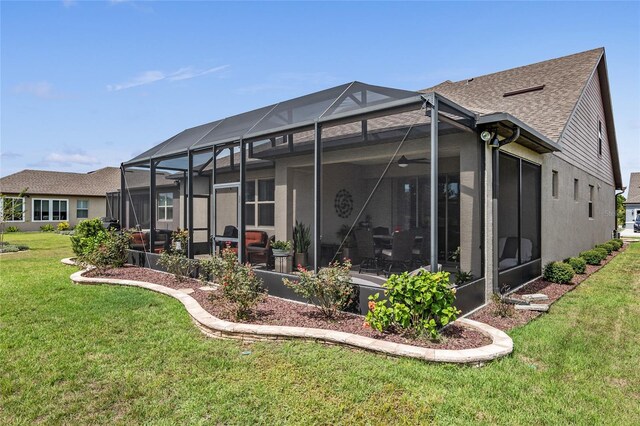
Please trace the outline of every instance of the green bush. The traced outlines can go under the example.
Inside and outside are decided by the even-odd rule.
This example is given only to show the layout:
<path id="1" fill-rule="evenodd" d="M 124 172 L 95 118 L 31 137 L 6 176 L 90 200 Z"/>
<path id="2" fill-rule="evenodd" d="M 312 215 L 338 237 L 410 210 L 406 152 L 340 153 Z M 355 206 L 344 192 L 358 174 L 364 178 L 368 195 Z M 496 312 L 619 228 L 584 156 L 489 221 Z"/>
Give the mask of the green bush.
<path id="1" fill-rule="evenodd" d="M 609 243 L 602 243 L 604 244 L 599 244 L 595 246 L 596 249 L 601 248 L 602 248 L 607 251 L 607 256 L 611 254 L 615 249 L 614 245 Z"/>
<path id="2" fill-rule="evenodd" d="M 616 239 L 611 240 L 616 242 L 621 249 L 624 243 L 623 240 L 619 238 L 614 238 Z"/>
<path id="3" fill-rule="evenodd" d="M 615 250 L 617 251 L 621 249 L 623 244 L 622 241 L 622 240 L 617 239 L 613 239 L 607 242 L 612 245 L 613 245 L 614 249 Z"/>
<path id="4" fill-rule="evenodd" d="M 574 271 L 571 265 L 567 263 L 561 262 L 550 262 L 545 266 L 543 274 L 543 278 L 547 281 L 555 283 L 563 284 L 570 283 L 574 275 Z"/>
<path id="5" fill-rule="evenodd" d="M 222 250 L 221 256 L 214 256 L 209 260 L 205 261 L 201 261 L 201 272 L 205 271 L 213 276 L 214 280 L 219 286 L 223 297 L 235 305 L 235 315 L 236 319 L 243 319 L 248 317 L 255 307 L 266 294 L 266 290 L 262 288 L 262 281 L 255 273 L 249 264 L 241 264 L 238 260 L 237 254 L 232 248 L 228 247 Z"/>
<path id="6" fill-rule="evenodd" d="M 55 230 L 55 228 L 50 224 L 45 224 L 41 226 L 40 227 L 40 231 L 43 232 L 54 232 Z"/>
<path id="7" fill-rule="evenodd" d="M 601 257 L 601 260 L 603 260 L 607 258 L 608 254 L 607 250 L 605 248 L 601 247 L 595 247 L 591 250 L 593 250 L 599 253 Z"/>
<path id="8" fill-rule="evenodd" d="M 350 301 L 353 295 L 353 289 L 350 276 L 351 264 L 347 259 L 343 264 L 337 261 L 324 268 L 320 269 L 317 274 L 303 267 L 299 267 L 298 272 L 298 280 L 283 279 L 284 284 L 298 294 L 302 296 L 310 303 L 316 306 L 325 317 L 330 318 L 334 318 L 339 311 L 345 308 Z"/>
<path id="9" fill-rule="evenodd" d="M 369 297 L 369 311 L 366 316 L 364 323 L 379 331 L 396 330 L 402 330 L 418 336 L 429 335 L 433 340 L 439 336 L 439 327 L 446 325 L 456 319 L 460 312 L 454 305 L 455 299 L 455 289 L 449 288 L 449 273 L 445 272 L 417 274 L 413 276 L 405 272 L 399 275 L 392 275 L 384 285 L 386 300 L 379 300 L 379 292 Z"/>
<path id="10" fill-rule="evenodd" d="M 583 258 L 588 265 L 600 265 L 600 264 L 604 258 L 601 252 L 600 251 L 592 250 L 589 250 L 579 253 L 579 257 Z"/>
<path id="11" fill-rule="evenodd" d="M 19 228 L 16 226 L 10 226 L 6 228 L 5 232 L 10 233 L 15 232 L 19 232 Z"/>
<path id="12" fill-rule="evenodd" d="M 580 257 L 572 257 L 568 259 L 565 262 L 571 266 L 576 274 L 584 274 L 586 270 L 586 260 Z"/>
<path id="13" fill-rule="evenodd" d="M 18 246 L 10 244 L 3 244 L 0 248 L 0 253 L 11 253 L 20 251 Z"/>
<path id="14" fill-rule="evenodd" d="M 498 294 L 492 294 L 492 300 L 495 306 L 494 315 L 500 317 L 505 318 L 512 317 L 515 313 L 515 309 L 513 305 L 507 302 Z"/>
<path id="15" fill-rule="evenodd" d="M 65 221 L 63 222 L 58 223 L 57 227 L 57 231 L 65 231 L 70 229 L 70 226 L 68 222 Z"/>
<path id="16" fill-rule="evenodd" d="M 191 261 L 182 253 L 170 251 L 164 251 L 157 262 L 162 266 L 179 281 L 183 281 L 190 276 L 191 268 Z"/>
<path id="17" fill-rule="evenodd" d="M 110 267 L 115 268 L 122 267 L 126 263 L 127 257 L 127 250 L 130 246 L 131 236 L 128 232 L 107 231 L 105 238 L 100 237 L 94 238 L 90 250 L 78 256 L 78 260 L 83 264 L 87 264 L 93 266 L 100 271 Z M 99 242 L 96 238 L 100 238 Z"/>
<path id="18" fill-rule="evenodd" d="M 107 238 L 107 232 L 104 228 L 102 222 L 99 218 L 88 220 L 84 220 L 79 223 L 74 230 L 74 234 L 71 238 L 72 249 L 76 256 L 80 256 L 87 254 L 98 246 L 101 242 Z"/>

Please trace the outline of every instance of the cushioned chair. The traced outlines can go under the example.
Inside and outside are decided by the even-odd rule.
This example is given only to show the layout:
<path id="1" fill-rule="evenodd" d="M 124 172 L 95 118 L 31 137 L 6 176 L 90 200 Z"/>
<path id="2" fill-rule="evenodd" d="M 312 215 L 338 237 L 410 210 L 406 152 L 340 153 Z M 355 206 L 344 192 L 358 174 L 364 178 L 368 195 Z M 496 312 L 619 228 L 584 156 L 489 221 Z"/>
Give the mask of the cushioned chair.
<path id="1" fill-rule="evenodd" d="M 379 272 L 378 259 L 379 253 L 377 253 L 374 243 L 373 235 L 369 229 L 356 229 L 354 230 L 358 253 L 361 259 L 359 266 L 359 274 L 363 271 L 375 271 L 377 276 Z"/>
<path id="2" fill-rule="evenodd" d="M 415 230 L 407 230 L 394 233 L 392 241 L 392 249 L 383 249 L 381 252 L 382 259 L 386 262 L 385 275 L 390 276 L 393 268 L 398 266 L 405 270 L 409 268 L 412 261 L 412 252 L 415 241 Z"/>
<path id="3" fill-rule="evenodd" d="M 506 269 L 518 265 L 518 253 L 521 248 L 522 251 L 520 256 L 523 264 L 531 260 L 532 256 L 532 242 L 528 239 L 523 238 L 521 241 L 521 247 L 519 246 L 517 237 L 503 237 L 499 239 L 499 245 L 498 249 L 499 257 L 499 269 Z"/>
<path id="4" fill-rule="evenodd" d="M 264 263 L 267 269 L 273 269 L 275 264 L 272 250 L 271 245 L 275 240 L 275 235 L 274 235 L 267 239 L 265 246 L 253 245 L 246 245 L 247 259 L 251 264 L 255 264 Z"/>

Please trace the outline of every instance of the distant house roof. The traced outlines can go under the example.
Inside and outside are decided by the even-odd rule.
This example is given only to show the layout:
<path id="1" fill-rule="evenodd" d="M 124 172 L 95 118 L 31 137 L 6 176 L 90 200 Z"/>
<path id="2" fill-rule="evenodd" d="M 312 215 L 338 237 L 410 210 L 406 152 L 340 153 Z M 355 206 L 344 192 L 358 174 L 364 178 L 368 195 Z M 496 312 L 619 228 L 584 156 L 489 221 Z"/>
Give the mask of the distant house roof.
<path id="1" fill-rule="evenodd" d="M 627 196 L 626 203 L 640 203 L 640 171 L 635 173 L 631 173 Z"/>
<path id="2" fill-rule="evenodd" d="M 32 194 L 84 196 L 105 196 L 107 192 L 112 192 L 120 189 L 120 169 L 116 167 L 106 167 L 89 173 L 80 173 L 34 170 L 28 169 L 0 178 L 0 192 L 8 194 L 20 193 L 23 189 L 28 189 L 27 193 Z"/>

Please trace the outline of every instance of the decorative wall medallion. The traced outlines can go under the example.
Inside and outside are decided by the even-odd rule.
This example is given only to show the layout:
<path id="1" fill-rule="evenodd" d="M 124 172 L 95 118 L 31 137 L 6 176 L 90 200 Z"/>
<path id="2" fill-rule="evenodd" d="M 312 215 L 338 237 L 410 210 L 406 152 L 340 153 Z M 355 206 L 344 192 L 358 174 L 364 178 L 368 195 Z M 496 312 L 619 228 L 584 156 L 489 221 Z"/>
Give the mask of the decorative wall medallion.
<path id="1" fill-rule="evenodd" d="M 351 194 L 345 189 L 340 189 L 336 195 L 335 200 L 335 208 L 337 215 L 341 218 L 348 218 L 351 214 L 353 210 L 353 199 Z"/>

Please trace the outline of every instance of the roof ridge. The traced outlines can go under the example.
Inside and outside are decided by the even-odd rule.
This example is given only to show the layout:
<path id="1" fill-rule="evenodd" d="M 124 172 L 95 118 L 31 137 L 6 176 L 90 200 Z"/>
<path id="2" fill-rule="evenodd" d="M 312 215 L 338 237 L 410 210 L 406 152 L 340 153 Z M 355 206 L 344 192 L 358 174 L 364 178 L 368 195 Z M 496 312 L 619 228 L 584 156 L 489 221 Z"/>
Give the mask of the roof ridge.
<path id="1" fill-rule="evenodd" d="M 447 80 L 425 89 L 421 89 L 420 91 L 427 91 L 442 85 L 447 84 L 457 84 L 466 82 L 470 80 L 478 79 L 495 75 L 510 71 L 518 70 L 523 68 L 527 68 L 546 63 L 560 60 L 595 52 L 596 51 L 604 52 L 604 47 L 599 47 L 593 49 L 554 58 L 544 60 L 532 63 L 511 68 L 505 69 L 463 79 L 453 82 L 451 80 Z"/>

